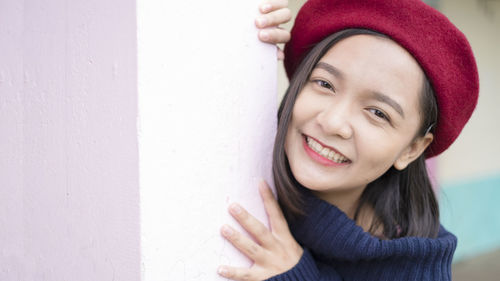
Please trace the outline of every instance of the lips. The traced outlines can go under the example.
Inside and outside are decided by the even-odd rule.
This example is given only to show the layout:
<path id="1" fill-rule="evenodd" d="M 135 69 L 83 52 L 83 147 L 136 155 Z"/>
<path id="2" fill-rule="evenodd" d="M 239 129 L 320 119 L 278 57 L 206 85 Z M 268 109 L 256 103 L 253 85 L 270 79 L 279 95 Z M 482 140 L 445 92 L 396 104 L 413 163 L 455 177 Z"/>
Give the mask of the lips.
<path id="1" fill-rule="evenodd" d="M 325 145 L 317 140 L 307 135 L 303 135 L 305 142 L 305 146 L 310 149 L 307 152 L 316 160 L 322 160 L 321 163 L 324 164 L 346 164 L 352 162 L 348 158 L 333 148 Z"/>

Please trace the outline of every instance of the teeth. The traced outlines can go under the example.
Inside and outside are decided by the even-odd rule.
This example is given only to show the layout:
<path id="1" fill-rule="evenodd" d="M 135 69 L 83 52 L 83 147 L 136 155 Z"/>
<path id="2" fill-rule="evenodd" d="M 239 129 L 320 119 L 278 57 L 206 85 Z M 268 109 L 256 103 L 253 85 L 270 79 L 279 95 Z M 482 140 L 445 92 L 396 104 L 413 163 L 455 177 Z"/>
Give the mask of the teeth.
<path id="1" fill-rule="evenodd" d="M 330 151 L 328 155 L 329 158 L 334 158 L 332 157 L 336 154 L 332 151 Z"/>
<path id="2" fill-rule="evenodd" d="M 333 151 L 325 147 L 324 147 L 313 139 L 308 137 L 307 136 L 306 141 L 309 147 L 324 157 L 328 159 L 337 163 L 343 163 L 348 161 L 345 157 L 340 154 Z"/>
<path id="3" fill-rule="evenodd" d="M 321 151 L 323 147 L 322 146 L 322 145 L 316 142 L 315 143 L 315 147 L 317 151 Z"/>

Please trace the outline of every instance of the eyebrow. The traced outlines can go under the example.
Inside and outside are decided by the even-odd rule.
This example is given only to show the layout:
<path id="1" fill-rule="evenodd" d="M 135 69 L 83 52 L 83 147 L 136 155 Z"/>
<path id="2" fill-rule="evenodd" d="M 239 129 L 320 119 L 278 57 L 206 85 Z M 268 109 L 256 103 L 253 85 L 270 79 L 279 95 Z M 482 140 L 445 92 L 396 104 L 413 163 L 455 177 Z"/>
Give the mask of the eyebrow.
<path id="1" fill-rule="evenodd" d="M 340 70 L 333 66 L 327 63 L 323 62 L 318 62 L 315 67 L 316 68 L 324 69 L 325 70 L 331 74 L 338 77 L 338 78 L 342 79 L 344 78 L 344 74 Z"/>
<path id="2" fill-rule="evenodd" d="M 385 103 L 392 107 L 395 111 L 401 115 L 403 119 L 405 118 L 403 110 L 401 106 L 394 100 L 388 96 L 384 94 L 377 92 L 372 92 L 372 95 L 375 100 Z"/>

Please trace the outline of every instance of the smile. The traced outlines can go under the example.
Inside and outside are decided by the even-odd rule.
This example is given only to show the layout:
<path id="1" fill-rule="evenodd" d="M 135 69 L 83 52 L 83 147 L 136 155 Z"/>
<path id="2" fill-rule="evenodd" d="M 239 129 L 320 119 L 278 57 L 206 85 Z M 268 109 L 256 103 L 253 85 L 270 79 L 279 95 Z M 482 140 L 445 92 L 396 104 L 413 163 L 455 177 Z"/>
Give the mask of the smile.
<path id="1" fill-rule="evenodd" d="M 331 148 L 324 146 L 314 139 L 308 136 L 304 135 L 307 146 L 309 148 L 320 156 L 338 164 L 344 164 L 348 162 L 350 162 L 351 161 L 344 156 Z"/>

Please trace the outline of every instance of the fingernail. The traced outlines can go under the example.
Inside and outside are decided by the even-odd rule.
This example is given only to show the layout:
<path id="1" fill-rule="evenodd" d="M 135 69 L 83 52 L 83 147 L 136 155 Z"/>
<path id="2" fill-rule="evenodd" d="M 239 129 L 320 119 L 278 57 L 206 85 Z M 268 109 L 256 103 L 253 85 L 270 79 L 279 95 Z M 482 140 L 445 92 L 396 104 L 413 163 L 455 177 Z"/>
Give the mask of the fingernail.
<path id="1" fill-rule="evenodd" d="M 228 276 L 229 271 L 228 270 L 226 267 L 222 266 L 220 266 L 218 270 L 218 274 L 219 274 L 223 276 Z"/>
<path id="2" fill-rule="evenodd" d="M 264 178 L 261 178 L 259 182 L 259 185 L 263 187 L 267 186 L 266 185 L 266 182 Z"/>
<path id="3" fill-rule="evenodd" d="M 265 4 L 261 6 L 262 13 L 263 12 L 267 12 L 271 9 L 271 5 L 269 4 Z"/>
<path id="4" fill-rule="evenodd" d="M 257 24 L 261 27 L 265 26 L 267 23 L 268 22 L 266 18 L 262 17 L 258 17 L 260 18 L 257 18 Z"/>
<path id="5" fill-rule="evenodd" d="M 267 185 L 266 181 L 263 178 L 259 183 L 259 189 L 260 191 L 264 191 L 268 188 Z M 278 53 L 278 59 L 279 57 L 279 51 Z"/>
<path id="6" fill-rule="evenodd" d="M 232 213 L 237 215 L 241 213 L 242 211 L 241 207 L 237 204 L 233 204 L 230 209 Z"/>
<path id="7" fill-rule="evenodd" d="M 260 33 L 260 37 L 264 40 L 268 40 L 269 38 L 269 33 L 266 31 L 261 31 Z"/>
<path id="8" fill-rule="evenodd" d="M 233 232 L 231 228 L 227 226 L 223 226 L 222 228 L 222 232 L 224 236 L 229 237 L 233 234 Z"/>

